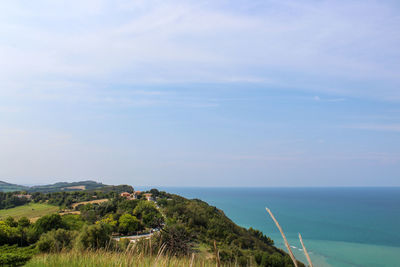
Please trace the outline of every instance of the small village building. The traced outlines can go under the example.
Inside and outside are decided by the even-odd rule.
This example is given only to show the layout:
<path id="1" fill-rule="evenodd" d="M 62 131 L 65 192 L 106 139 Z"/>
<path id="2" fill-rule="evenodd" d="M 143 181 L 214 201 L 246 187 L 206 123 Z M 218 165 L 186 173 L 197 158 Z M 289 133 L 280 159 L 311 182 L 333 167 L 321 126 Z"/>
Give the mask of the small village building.
<path id="1" fill-rule="evenodd" d="M 134 191 L 133 196 L 134 199 L 138 199 L 138 196 L 141 195 L 142 192 L 140 191 Z"/>
<path id="2" fill-rule="evenodd" d="M 142 193 L 141 191 L 134 191 L 132 194 L 127 192 L 124 192 L 120 194 L 120 196 L 125 198 L 129 200 L 139 199 L 139 196 L 143 194 Z M 142 196 L 148 201 L 153 201 L 152 194 L 150 193 L 146 193 Z"/>
<path id="3" fill-rule="evenodd" d="M 147 193 L 143 195 L 145 196 L 143 197 L 145 197 L 147 201 L 152 201 L 153 200 L 152 195 L 151 193 Z"/>
<path id="4" fill-rule="evenodd" d="M 32 199 L 32 195 L 28 194 L 17 194 L 13 196 L 20 198 L 25 198 L 29 200 L 30 200 Z"/>
<path id="5" fill-rule="evenodd" d="M 125 192 L 124 192 L 120 194 L 122 196 L 120 197 L 124 197 L 127 198 L 131 196 L 131 193 Z"/>

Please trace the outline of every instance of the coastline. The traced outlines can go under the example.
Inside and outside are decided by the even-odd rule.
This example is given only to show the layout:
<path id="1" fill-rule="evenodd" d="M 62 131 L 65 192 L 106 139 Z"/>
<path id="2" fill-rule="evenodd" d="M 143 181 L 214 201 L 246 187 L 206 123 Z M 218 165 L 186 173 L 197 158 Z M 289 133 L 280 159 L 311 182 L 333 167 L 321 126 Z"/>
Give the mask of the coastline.
<path id="1" fill-rule="evenodd" d="M 399 234 L 396 227 L 400 221 L 400 188 L 330 188 L 326 189 L 306 188 L 266 188 L 262 189 L 214 188 L 171 188 L 163 187 L 159 189 L 191 198 L 198 198 L 224 211 L 227 216 L 240 226 L 247 228 L 251 227 L 261 230 L 275 241 L 275 245 L 285 250 L 282 238 L 272 221 L 264 211 L 264 206 L 272 208 L 283 228 L 291 246 L 301 247 L 296 234 L 301 233 L 311 257 L 316 266 L 327 267 L 336 266 L 340 267 L 361 266 L 365 267 L 380 266 L 396 266 L 400 253 Z M 306 262 L 302 252 L 294 249 L 295 255 L 300 261 Z"/>

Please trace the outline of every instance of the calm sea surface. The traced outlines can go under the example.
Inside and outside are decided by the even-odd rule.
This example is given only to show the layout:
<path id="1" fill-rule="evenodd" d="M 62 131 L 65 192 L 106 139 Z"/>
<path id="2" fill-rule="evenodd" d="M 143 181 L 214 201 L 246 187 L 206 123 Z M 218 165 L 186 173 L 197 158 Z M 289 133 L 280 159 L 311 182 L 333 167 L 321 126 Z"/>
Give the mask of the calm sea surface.
<path id="1" fill-rule="evenodd" d="M 265 207 L 269 207 L 282 226 L 297 257 L 305 263 L 305 259 L 298 247 L 301 246 L 297 238 L 298 233 L 302 234 L 305 243 L 316 266 L 400 266 L 400 188 L 188 188 L 167 187 L 159 189 L 174 193 L 190 198 L 197 198 L 205 201 L 223 210 L 228 217 L 241 226 L 260 229 L 267 235 L 273 238 L 278 247 L 284 248 L 281 236 L 273 222 L 265 211 Z"/>

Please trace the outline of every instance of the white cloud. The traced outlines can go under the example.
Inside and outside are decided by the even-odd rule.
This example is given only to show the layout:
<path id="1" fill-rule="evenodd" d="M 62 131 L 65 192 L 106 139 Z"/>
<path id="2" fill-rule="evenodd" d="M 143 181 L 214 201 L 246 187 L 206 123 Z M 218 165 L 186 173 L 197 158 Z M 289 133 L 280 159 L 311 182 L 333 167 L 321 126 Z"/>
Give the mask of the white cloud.
<path id="1" fill-rule="evenodd" d="M 25 90 L 46 81 L 71 82 L 85 81 L 90 84 L 97 82 L 123 82 L 132 84 L 190 82 L 258 82 L 328 92 L 332 91 L 344 95 L 364 96 L 382 99 L 400 99 L 399 87 L 400 52 L 398 8 L 387 2 L 359 1 L 349 1 L 339 4 L 333 1 L 266 1 L 252 3 L 237 1 L 233 4 L 222 1 L 215 1 L 207 3 L 172 1 L 97 1 L 63 2 L 41 1 L 31 4 L 14 1 L 0 4 L 4 14 L 0 28 L 3 38 L 0 42 L 0 81 L 4 84 L 12 84 Z M 386 82 L 378 88 L 373 84 L 382 80 Z M 357 86 L 344 86 L 348 82 Z M 12 90 L 4 86 L 1 90 Z"/>

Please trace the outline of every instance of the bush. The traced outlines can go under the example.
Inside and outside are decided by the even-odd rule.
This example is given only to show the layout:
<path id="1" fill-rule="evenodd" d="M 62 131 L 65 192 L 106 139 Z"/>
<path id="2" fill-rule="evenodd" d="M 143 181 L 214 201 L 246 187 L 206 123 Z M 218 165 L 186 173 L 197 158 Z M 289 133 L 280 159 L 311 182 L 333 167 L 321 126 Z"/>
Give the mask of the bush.
<path id="1" fill-rule="evenodd" d="M 30 220 L 26 217 L 21 217 L 18 221 L 18 225 L 19 227 L 23 227 L 25 228 L 30 226 Z"/>
<path id="2" fill-rule="evenodd" d="M 38 219 L 34 225 L 34 230 L 35 228 L 36 233 L 40 235 L 49 231 L 54 230 L 52 229 L 64 228 L 65 226 L 60 215 L 58 214 L 52 214 L 50 215 L 46 215 Z"/>
<path id="3" fill-rule="evenodd" d="M 109 226 L 105 224 L 101 223 L 95 225 L 85 226 L 82 231 L 82 232 L 79 237 L 79 242 L 82 247 L 86 249 L 87 248 L 92 249 L 103 248 L 107 248 L 111 246 L 112 244 L 112 240 L 110 237 L 111 231 L 110 226 Z"/>
<path id="4" fill-rule="evenodd" d="M 133 211 L 133 214 L 139 219 L 140 219 L 143 224 L 147 227 L 153 228 L 156 227 L 160 227 L 160 225 L 164 222 L 163 217 L 156 207 L 154 203 L 152 202 L 146 201 L 142 200 L 144 201 L 139 201 L 139 202 Z"/>
<path id="5" fill-rule="evenodd" d="M 165 250 L 174 256 L 185 256 L 190 254 L 192 247 L 191 238 L 189 234 L 183 226 L 175 225 L 177 226 L 170 226 L 163 229 L 161 233 L 159 242 L 161 242 L 161 245 L 165 245 Z"/>
<path id="6" fill-rule="evenodd" d="M 42 235 L 37 243 L 37 246 L 40 252 L 58 252 L 62 250 L 67 249 L 67 250 L 72 248 L 73 240 L 74 240 L 76 236 L 76 232 L 64 230 L 65 229 L 59 229 L 57 230 L 53 230 Z"/>
<path id="7" fill-rule="evenodd" d="M 264 253 L 262 257 L 261 264 L 259 264 L 263 267 L 286 267 L 293 266 L 293 265 L 289 256 L 285 256 L 278 253 L 269 254 L 265 253 Z"/>
<path id="8" fill-rule="evenodd" d="M 3 221 L 0 221 L 0 245 L 11 244 L 17 244 L 20 239 L 18 228 L 9 226 L 10 225 Z"/>
<path id="9" fill-rule="evenodd" d="M 25 264 L 36 252 L 35 248 L 33 246 L 21 248 L 17 247 L 16 245 L 12 246 L 4 245 L 6 246 L 0 246 L 0 266 L 21 266 Z"/>
<path id="10" fill-rule="evenodd" d="M 118 244 L 118 249 L 122 251 L 128 250 L 126 249 L 128 248 L 130 244 L 130 240 L 126 238 L 122 238 L 118 243 L 117 246 Z"/>
<path id="11" fill-rule="evenodd" d="M 62 220 L 64 227 L 68 230 L 81 230 L 85 222 L 81 216 L 80 215 L 72 214 L 62 215 Z"/>
<path id="12" fill-rule="evenodd" d="M 119 229 L 120 233 L 125 234 L 131 234 L 140 230 L 141 229 L 141 225 L 139 220 L 136 217 L 129 214 L 123 214 L 119 219 Z"/>

